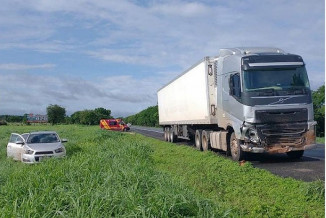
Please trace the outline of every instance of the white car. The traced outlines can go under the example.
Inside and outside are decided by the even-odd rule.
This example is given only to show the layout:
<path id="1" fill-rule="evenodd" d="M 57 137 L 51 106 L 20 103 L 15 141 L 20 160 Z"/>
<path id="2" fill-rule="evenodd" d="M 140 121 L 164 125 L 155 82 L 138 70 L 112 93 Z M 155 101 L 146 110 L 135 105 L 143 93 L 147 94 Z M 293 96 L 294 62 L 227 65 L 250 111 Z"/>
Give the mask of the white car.
<path id="1" fill-rule="evenodd" d="M 22 134 L 12 133 L 9 141 L 7 147 L 7 156 L 25 163 L 35 163 L 41 161 L 42 158 L 51 157 L 62 157 L 66 155 L 66 149 L 62 143 L 67 142 L 66 138 L 61 140 L 56 132 L 50 131 L 44 131 L 40 132 L 36 132 L 26 133 Z"/>

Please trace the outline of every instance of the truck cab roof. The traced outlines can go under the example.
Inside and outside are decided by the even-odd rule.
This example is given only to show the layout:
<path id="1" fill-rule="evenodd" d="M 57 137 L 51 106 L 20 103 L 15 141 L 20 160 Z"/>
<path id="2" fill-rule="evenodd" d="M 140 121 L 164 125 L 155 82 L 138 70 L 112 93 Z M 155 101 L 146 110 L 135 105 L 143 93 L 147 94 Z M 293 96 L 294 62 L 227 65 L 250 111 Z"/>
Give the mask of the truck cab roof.
<path id="1" fill-rule="evenodd" d="M 264 55 L 268 54 L 272 55 L 273 54 L 286 54 L 282 49 L 269 47 L 240 47 L 236 48 L 228 48 L 220 49 L 219 53 L 219 57 L 222 57 L 232 55 L 246 56 L 247 55 L 257 55 L 264 54 Z"/>

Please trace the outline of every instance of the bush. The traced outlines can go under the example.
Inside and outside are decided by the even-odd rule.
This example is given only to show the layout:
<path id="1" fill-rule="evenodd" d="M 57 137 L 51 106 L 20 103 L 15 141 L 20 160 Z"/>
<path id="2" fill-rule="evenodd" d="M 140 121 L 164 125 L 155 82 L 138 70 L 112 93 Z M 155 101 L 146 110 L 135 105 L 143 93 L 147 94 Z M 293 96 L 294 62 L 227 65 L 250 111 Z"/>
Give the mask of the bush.
<path id="1" fill-rule="evenodd" d="M 134 115 L 129 116 L 125 118 L 124 117 L 124 121 L 128 123 L 132 123 L 133 125 L 148 126 L 154 127 L 159 125 L 158 106 L 152 106 Z"/>
<path id="2" fill-rule="evenodd" d="M 0 120 L 0 125 L 7 125 L 7 122 L 3 120 Z"/>

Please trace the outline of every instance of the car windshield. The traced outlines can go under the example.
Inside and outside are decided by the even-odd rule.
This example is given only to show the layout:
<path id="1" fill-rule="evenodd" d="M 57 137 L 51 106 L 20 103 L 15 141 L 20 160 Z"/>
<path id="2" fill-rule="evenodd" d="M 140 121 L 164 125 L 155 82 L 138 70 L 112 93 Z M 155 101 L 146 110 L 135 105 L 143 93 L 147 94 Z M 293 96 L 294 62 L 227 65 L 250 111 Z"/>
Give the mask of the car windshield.
<path id="1" fill-rule="evenodd" d="M 54 143 L 59 142 L 59 139 L 55 133 L 40 133 L 36 134 L 31 134 L 28 138 L 27 143 Z"/>
<path id="2" fill-rule="evenodd" d="M 244 91 L 250 91 L 248 92 L 257 91 L 287 91 L 291 94 L 305 94 L 309 87 L 309 83 L 306 70 L 304 66 L 300 67 L 287 69 L 282 69 L 252 70 L 244 71 L 243 75 L 244 87 Z"/>

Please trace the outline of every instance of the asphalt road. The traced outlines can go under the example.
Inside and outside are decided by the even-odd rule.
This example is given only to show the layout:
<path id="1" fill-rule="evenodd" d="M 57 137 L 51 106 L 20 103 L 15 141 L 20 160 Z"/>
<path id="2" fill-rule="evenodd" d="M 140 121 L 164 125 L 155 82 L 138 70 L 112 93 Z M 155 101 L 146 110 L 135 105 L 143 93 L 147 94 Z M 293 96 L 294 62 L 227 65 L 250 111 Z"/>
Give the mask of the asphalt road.
<path id="1" fill-rule="evenodd" d="M 297 160 L 290 159 L 286 154 L 255 154 L 249 153 L 247 156 L 247 161 L 250 161 L 254 167 L 264 169 L 269 171 L 274 174 L 278 175 L 285 178 L 290 177 L 301 180 L 306 181 L 310 181 L 321 180 L 325 181 L 325 145 L 321 144 L 318 144 L 317 148 L 312 150 L 306 150 L 302 158 Z M 163 130 L 160 128 L 152 128 L 148 127 L 132 126 L 131 131 L 139 133 L 143 135 L 161 140 L 163 140 Z M 193 146 L 193 142 L 183 140 L 177 143 L 181 145 Z M 217 155 L 222 155 L 227 156 L 222 152 L 216 152 Z"/>

